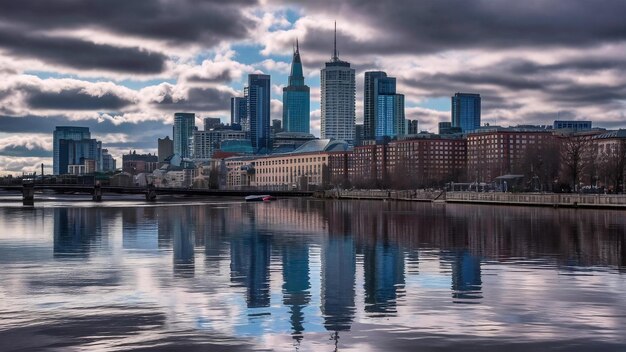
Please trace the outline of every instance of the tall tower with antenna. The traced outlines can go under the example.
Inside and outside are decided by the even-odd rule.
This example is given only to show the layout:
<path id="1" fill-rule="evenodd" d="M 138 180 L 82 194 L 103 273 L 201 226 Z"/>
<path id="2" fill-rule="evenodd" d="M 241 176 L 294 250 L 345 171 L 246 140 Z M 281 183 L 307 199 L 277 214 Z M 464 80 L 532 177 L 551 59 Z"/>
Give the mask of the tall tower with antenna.
<path id="1" fill-rule="evenodd" d="M 321 71 L 321 138 L 326 139 L 332 138 L 346 141 L 350 145 L 354 145 L 355 133 L 355 96 L 356 92 L 355 77 L 355 70 L 350 67 L 350 63 L 345 61 L 340 60 L 337 48 L 337 28 L 335 21 L 333 54 L 330 61 L 325 63 L 325 67 Z"/>

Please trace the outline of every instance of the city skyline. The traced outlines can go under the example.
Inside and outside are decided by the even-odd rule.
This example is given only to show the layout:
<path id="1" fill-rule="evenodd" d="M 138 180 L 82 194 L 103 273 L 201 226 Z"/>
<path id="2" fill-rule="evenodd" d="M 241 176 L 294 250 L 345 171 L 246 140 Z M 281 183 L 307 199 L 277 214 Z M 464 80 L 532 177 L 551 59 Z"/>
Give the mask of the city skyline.
<path id="1" fill-rule="evenodd" d="M 260 3 L 192 5 L 184 2 L 151 4 L 94 5 L 49 3 L 44 6 L 27 1 L 7 6 L 0 16 L 6 25 L 0 31 L 0 172 L 32 171 L 43 162 L 51 173 L 54 126 L 85 126 L 118 158 L 128 149 L 156 153 L 156 139 L 170 134 L 174 111 L 195 112 L 198 126 L 204 117 L 218 117 L 228 123 L 230 96 L 240 96 L 248 73 L 264 73 L 272 75 L 271 118 L 280 120 L 282 87 L 287 85 L 293 41 L 299 37 L 306 83 L 311 87 L 311 133 L 320 136 L 319 71 L 331 52 L 333 23 L 336 19 L 340 56 L 356 69 L 356 122 L 363 120 L 363 73 L 380 69 L 397 78 L 399 92 L 405 95 L 406 118 L 419 120 L 420 128 L 435 132 L 438 122 L 450 120 L 450 96 L 459 91 L 480 93 L 483 98 L 482 122 L 491 124 L 548 123 L 554 120 L 594 120 L 595 126 L 611 128 L 625 127 L 624 108 L 626 62 L 623 58 L 626 34 L 620 15 L 626 5 L 610 3 L 601 6 L 575 2 L 564 8 L 548 2 L 508 6 L 502 0 L 458 9 L 446 2 L 410 4 L 399 14 L 397 5 L 384 6 L 382 11 L 372 11 L 372 5 L 341 6 L 330 3 L 300 4 L 270 1 L 262 10 Z M 156 30 L 165 23 L 176 24 L 180 31 Z M 600 20 L 592 25 L 588 13 L 592 10 Z M 155 14 L 150 21 L 138 21 L 149 13 Z M 65 48 L 71 48 L 81 55 L 68 55 Z M 473 16 L 461 16 L 470 7 Z"/>

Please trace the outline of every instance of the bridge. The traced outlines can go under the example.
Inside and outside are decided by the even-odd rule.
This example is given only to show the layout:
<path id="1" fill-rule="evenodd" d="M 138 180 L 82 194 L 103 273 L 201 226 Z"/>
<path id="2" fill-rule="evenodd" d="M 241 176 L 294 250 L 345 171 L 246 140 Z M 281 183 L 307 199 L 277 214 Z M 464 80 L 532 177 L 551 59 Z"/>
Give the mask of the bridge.
<path id="1" fill-rule="evenodd" d="M 312 196 L 314 192 L 310 191 L 285 191 L 263 190 L 225 190 L 182 188 L 157 188 L 150 185 L 147 187 L 125 187 L 90 185 L 73 185 L 51 184 L 25 183 L 21 185 L 0 185 L 0 189 L 11 192 L 21 193 L 24 205 L 33 205 L 35 198 L 35 192 L 39 190 L 48 190 L 60 193 L 83 194 L 91 195 L 94 201 L 101 201 L 104 194 L 127 194 L 144 195 L 147 201 L 155 201 L 158 195 L 179 195 L 196 196 L 219 197 L 242 197 L 250 195 L 271 195 L 275 197 L 307 197 Z"/>

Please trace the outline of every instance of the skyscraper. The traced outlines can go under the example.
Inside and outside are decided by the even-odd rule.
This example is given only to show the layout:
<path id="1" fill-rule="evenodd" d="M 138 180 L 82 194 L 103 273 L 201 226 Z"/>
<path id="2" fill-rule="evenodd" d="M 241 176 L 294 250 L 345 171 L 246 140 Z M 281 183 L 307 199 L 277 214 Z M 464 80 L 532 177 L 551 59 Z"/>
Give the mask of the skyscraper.
<path id="1" fill-rule="evenodd" d="M 270 128 L 270 76 L 262 74 L 251 74 L 248 76 L 247 97 L 247 118 L 249 126 L 252 145 L 255 151 L 258 152 L 264 149 L 268 151 L 271 147 Z"/>
<path id="2" fill-rule="evenodd" d="M 174 115 L 173 139 L 174 145 L 174 154 L 178 154 L 183 158 L 187 158 L 191 157 L 190 139 L 192 138 L 195 127 L 195 113 L 184 113 L 180 112 Z"/>
<path id="3" fill-rule="evenodd" d="M 364 119 L 365 139 L 381 139 L 385 137 L 395 137 L 406 134 L 404 107 L 404 96 L 396 93 L 396 78 L 387 76 L 385 72 L 379 71 L 365 72 L 365 82 L 364 93 L 365 97 L 364 106 Z"/>
<path id="4" fill-rule="evenodd" d="M 387 77 L 386 73 L 381 71 L 371 71 L 369 72 L 365 72 L 364 87 L 364 122 L 363 126 L 364 130 L 364 139 L 375 139 L 375 114 L 376 100 L 375 80 L 379 78 L 383 78 Z"/>
<path id="5" fill-rule="evenodd" d="M 294 52 L 290 75 L 288 81 L 288 86 L 283 88 L 283 129 L 287 132 L 297 132 L 310 133 L 310 88 L 304 84 L 304 79 L 302 65 L 299 52 L 299 46 L 296 40 L 296 47 Z"/>
<path id="6" fill-rule="evenodd" d="M 231 122 L 230 120 L 231 125 L 238 124 L 242 124 L 243 120 L 245 120 L 247 116 L 247 112 L 246 97 L 232 97 L 231 100 Z"/>
<path id="7" fill-rule="evenodd" d="M 58 175 L 63 174 L 67 172 L 67 164 L 61 167 L 60 160 L 60 140 L 70 140 L 79 141 L 85 139 L 90 139 L 91 135 L 88 127 L 62 126 L 57 126 L 53 134 L 53 174 Z"/>
<path id="8" fill-rule="evenodd" d="M 158 138 L 158 161 L 160 162 L 164 162 L 166 158 L 170 157 L 174 154 L 173 141 L 168 137 L 170 136 L 166 136 L 164 139 Z"/>
<path id="9" fill-rule="evenodd" d="M 334 51 L 330 62 L 326 62 L 325 67 L 321 71 L 321 138 L 333 138 L 346 141 L 350 145 L 354 145 L 355 125 L 355 70 L 350 67 L 350 63 L 342 61 L 338 58 L 336 41 L 336 23 L 335 30 Z"/>
<path id="10" fill-rule="evenodd" d="M 480 94 L 464 93 L 456 93 L 451 99 L 452 123 L 452 127 L 456 127 L 461 128 L 462 132 L 471 131 L 480 128 L 481 118 L 481 101 Z"/>

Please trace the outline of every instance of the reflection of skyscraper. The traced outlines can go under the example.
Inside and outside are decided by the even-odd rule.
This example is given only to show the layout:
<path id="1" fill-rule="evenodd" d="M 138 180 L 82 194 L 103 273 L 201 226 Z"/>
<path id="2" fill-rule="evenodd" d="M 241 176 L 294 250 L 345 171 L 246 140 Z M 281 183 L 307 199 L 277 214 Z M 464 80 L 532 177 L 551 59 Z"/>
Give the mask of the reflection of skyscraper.
<path id="1" fill-rule="evenodd" d="M 154 251 L 158 250 L 158 230 L 155 213 L 157 208 L 144 207 L 132 208 L 125 209 L 122 213 L 122 244 L 124 249 L 148 251 Z"/>
<path id="2" fill-rule="evenodd" d="M 321 310 L 324 317 L 324 326 L 329 331 L 340 331 L 349 330 L 354 317 L 355 307 L 355 262 L 356 260 L 354 242 L 352 238 L 348 236 L 338 235 L 335 236 L 331 235 L 326 241 L 323 246 L 321 269 Z"/>
<path id="3" fill-rule="evenodd" d="M 193 276 L 195 268 L 194 248 L 195 236 L 195 231 L 190 231 L 187 225 L 186 219 L 178 217 L 171 222 L 171 232 L 173 239 L 173 252 L 174 272 L 181 276 Z"/>
<path id="4" fill-rule="evenodd" d="M 291 321 L 294 339 L 299 340 L 302 338 L 301 334 L 304 330 L 303 324 L 304 318 L 304 314 L 303 310 L 308 304 L 310 300 L 309 252 L 308 244 L 300 243 L 290 243 L 282 250 L 283 276 L 283 304 L 290 307 Z"/>
<path id="5" fill-rule="evenodd" d="M 256 233 L 242 235 L 243 237 L 233 239 L 231 242 L 231 281 L 247 288 L 247 302 L 248 308 L 268 307 L 270 303 L 269 281 L 270 247 L 269 239 Z"/>
<path id="6" fill-rule="evenodd" d="M 480 258 L 473 255 L 465 250 L 460 251 L 456 251 L 447 256 L 442 256 L 442 258 L 451 260 L 452 270 L 452 296 L 456 299 L 477 299 L 482 298 L 481 289 L 482 282 L 481 279 L 481 263 Z"/>
<path id="7" fill-rule="evenodd" d="M 87 257 L 91 249 L 91 243 L 97 234 L 97 229 L 101 227 L 100 214 L 96 209 L 82 208 L 54 208 L 54 242 L 53 249 L 54 257 Z"/>
<path id="8" fill-rule="evenodd" d="M 366 248 L 364 252 L 364 268 L 365 280 L 364 284 L 365 292 L 365 311 L 372 313 L 395 313 L 396 309 L 396 300 L 398 296 L 398 291 L 404 284 L 404 257 L 402 252 L 398 246 L 379 243 L 372 247 Z"/>

